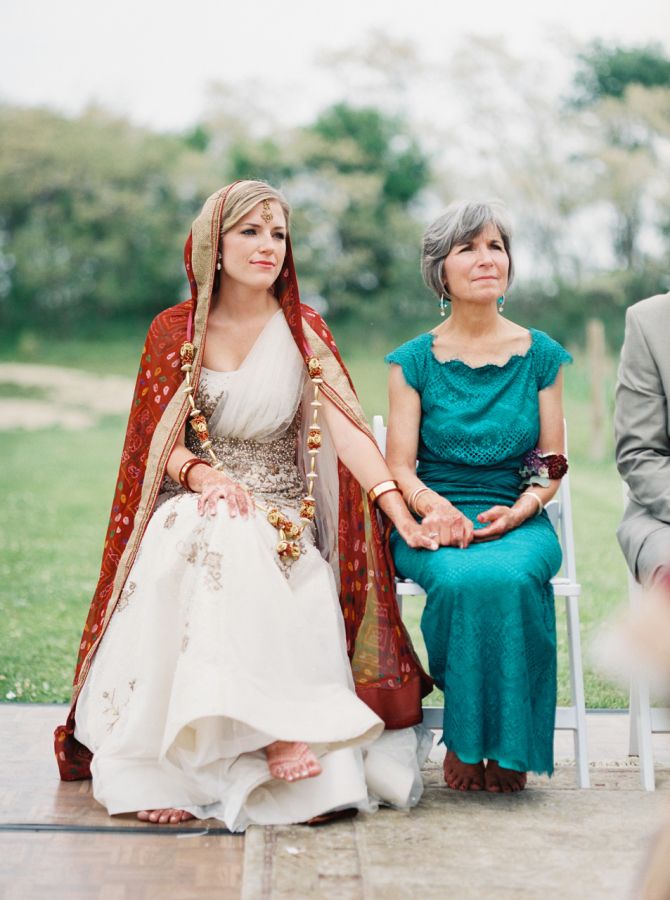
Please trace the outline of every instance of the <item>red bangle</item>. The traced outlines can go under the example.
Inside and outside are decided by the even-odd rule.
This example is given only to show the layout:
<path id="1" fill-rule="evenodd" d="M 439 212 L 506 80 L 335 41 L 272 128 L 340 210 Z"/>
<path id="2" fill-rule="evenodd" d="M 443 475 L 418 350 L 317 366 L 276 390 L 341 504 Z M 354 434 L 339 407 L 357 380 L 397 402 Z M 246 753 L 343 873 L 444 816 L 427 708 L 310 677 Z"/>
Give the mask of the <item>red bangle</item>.
<path id="1" fill-rule="evenodd" d="M 191 470 L 196 466 L 202 464 L 210 467 L 210 463 L 197 457 L 192 457 L 183 464 L 179 472 L 178 479 L 181 486 L 186 490 L 193 493 L 188 481 L 188 476 Z"/>

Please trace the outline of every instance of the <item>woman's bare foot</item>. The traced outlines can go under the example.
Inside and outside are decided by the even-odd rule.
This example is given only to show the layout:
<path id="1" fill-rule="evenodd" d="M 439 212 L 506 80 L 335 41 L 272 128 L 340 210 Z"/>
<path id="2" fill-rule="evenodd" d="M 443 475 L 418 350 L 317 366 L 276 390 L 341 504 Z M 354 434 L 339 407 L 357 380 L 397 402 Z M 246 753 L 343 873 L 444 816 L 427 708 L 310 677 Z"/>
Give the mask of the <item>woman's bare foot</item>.
<path id="1" fill-rule="evenodd" d="M 273 777 L 290 782 L 316 776 L 320 774 L 322 770 L 318 760 L 307 744 L 300 742 L 294 742 L 276 741 L 269 745 L 265 749 L 269 770 Z"/>
<path id="2" fill-rule="evenodd" d="M 141 821 L 149 822 L 159 824 L 178 824 L 195 818 L 192 814 L 180 809 L 174 808 L 165 808 L 153 810 L 142 810 L 137 813 L 137 818 Z"/>
<path id="3" fill-rule="evenodd" d="M 488 792 L 498 793 L 502 792 L 505 793 L 518 792 L 524 789 L 526 785 L 527 777 L 526 773 L 519 771 L 502 767 L 499 764 L 496 760 L 488 760 L 485 772 L 485 787 Z"/>
<path id="4" fill-rule="evenodd" d="M 476 764 L 463 763 L 453 751 L 448 751 L 444 763 L 444 778 L 447 785 L 454 790 L 469 791 L 478 791 L 483 790 L 485 773 L 483 761 Z"/>

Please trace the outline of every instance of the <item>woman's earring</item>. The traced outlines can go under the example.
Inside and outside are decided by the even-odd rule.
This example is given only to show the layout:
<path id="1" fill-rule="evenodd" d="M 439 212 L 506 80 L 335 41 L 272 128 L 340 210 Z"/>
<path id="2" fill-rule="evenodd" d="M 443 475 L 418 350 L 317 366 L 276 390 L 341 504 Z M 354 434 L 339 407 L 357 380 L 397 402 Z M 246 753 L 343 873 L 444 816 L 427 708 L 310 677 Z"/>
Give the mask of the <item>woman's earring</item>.
<path id="1" fill-rule="evenodd" d="M 498 311 L 501 315 L 503 313 L 505 302 L 505 296 L 504 294 L 498 298 L 497 303 Z"/>
<path id="2" fill-rule="evenodd" d="M 440 309 L 440 316 L 445 318 L 446 312 L 446 299 L 443 293 L 440 297 L 439 307 Z"/>
<path id="3" fill-rule="evenodd" d="M 222 254 L 220 251 L 217 256 L 217 259 L 216 268 L 219 272 L 222 268 Z"/>

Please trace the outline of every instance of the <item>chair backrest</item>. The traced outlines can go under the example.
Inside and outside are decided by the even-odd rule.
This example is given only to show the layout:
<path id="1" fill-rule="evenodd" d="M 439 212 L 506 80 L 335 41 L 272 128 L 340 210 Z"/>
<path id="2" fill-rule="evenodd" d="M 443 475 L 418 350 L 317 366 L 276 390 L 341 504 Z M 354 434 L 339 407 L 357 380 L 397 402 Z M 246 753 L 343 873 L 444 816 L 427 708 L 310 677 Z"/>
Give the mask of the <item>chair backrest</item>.
<path id="1" fill-rule="evenodd" d="M 558 491 L 554 498 L 546 505 L 546 511 L 552 525 L 557 533 L 563 552 L 563 574 L 572 582 L 577 582 L 576 565 L 569 472 L 563 477 Z M 386 454 L 386 440 L 387 430 L 382 416 L 376 414 L 373 418 L 373 433 L 378 446 L 382 454 Z M 568 441 L 567 434 L 567 423 L 564 422 L 565 432 L 565 451 L 567 456 Z"/>
<path id="2" fill-rule="evenodd" d="M 373 418 L 373 434 L 381 453 L 385 456 L 386 450 L 386 443 L 387 427 L 385 426 L 383 416 L 379 415 L 375 415 Z"/>

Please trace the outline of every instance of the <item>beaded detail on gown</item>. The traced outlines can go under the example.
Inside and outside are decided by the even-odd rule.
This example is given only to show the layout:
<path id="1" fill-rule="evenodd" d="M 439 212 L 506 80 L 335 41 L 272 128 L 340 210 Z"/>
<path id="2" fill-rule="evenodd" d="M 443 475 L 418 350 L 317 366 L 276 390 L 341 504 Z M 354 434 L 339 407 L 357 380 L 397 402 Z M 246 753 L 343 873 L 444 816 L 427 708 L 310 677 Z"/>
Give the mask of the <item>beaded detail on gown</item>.
<path id="1" fill-rule="evenodd" d="M 431 743 L 419 728 L 383 733 L 383 722 L 356 696 L 346 649 L 343 621 L 332 570 L 315 545 L 312 528 L 303 533 L 304 554 L 284 572 L 275 551 L 278 534 L 261 513 L 246 519 L 229 517 L 222 502 L 216 515 L 199 516 L 196 497 L 167 479 L 123 591 L 78 700 L 75 736 L 92 751 L 93 795 L 111 814 L 167 807 L 182 808 L 201 818 L 217 817 L 235 832 L 254 824 L 295 823 L 343 806 L 373 810 L 379 802 L 405 807 L 418 803 L 422 788 L 419 766 Z M 297 521 L 297 500 L 305 490 L 296 461 L 296 443 L 301 411 L 290 422 L 262 441 L 217 437 L 216 451 L 229 473 Z M 276 740 L 307 741 L 318 756 L 323 770 L 320 776 L 291 784 L 271 778 L 262 747 Z M 208 412 L 243 374 L 202 371 L 196 402 Z"/>
<path id="2" fill-rule="evenodd" d="M 283 435 L 268 441 L 260 441 L 211 435 L 212 447 L 218 459 L 225 461 L 225 471 L 230 477 L 244 485 L 259 499 L 270 498 L 296 507 L 305 490 L 304 484 L 296 462 L 296 450 L 302 417 L 301 407 Z M 209 420 L 225 392 L 227 383 L 237 376 L 236 372 L 222 373 L 204 369 L 196 397 L 197 406 Z M 193 454 L 209 461 L 209 457 L 192 429 L 187 427 L 185 441 L 187 449 Z M 167 476 L 164 480 L 162 494 L 176 494 L 184 490 Z"/>
<path id="3" fill-rule="evenodd" d="M 445 695 L 443 742 L 466 763 L 490 758 L 519 771 L 553 772 L 553 737 L 556 694 L 556 649 L 554 600 L 550 580 L 561 565 L 560 545 L 547 516 L 543 513 L 497 539 L 465 548 L 443 547 L 434 553 L 410 549 L 395 531 L 390 540 L 399 574 L 417 581 L 428 592 L 421 625 L 429 656 L 429 671 Z M 433 335 L 424 333 L 386 356 L 387 362 L 400 365 L 407 383 L 421 395 L 421 416 L 417 471 L 420 480 L 455 504 L 478 528 L 477 515 L 495 504 L 511 505 L 520 494 L 520 464 L 526 452 L 536 447 L 539 435 L 539 392 L 553 383 L 562 364 L 571 360 L 565 349 L 542 332 L 531 330 L 529 351 L 512 356 L 505 364 L 471 367 L 461 360 L 440 361 L 433 355 Z"/>

